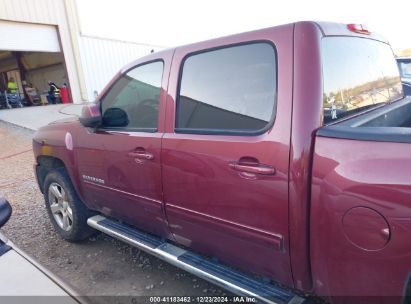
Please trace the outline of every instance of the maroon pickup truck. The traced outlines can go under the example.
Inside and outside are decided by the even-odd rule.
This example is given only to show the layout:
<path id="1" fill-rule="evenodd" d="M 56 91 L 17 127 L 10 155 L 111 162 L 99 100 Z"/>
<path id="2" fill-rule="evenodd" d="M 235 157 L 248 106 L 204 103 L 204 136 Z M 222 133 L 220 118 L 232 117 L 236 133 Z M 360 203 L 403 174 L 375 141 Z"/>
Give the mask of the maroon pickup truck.
<path id="1" fill-rule="evenodd" d="M 396 61 L 388 42 L 362 25 L 313 22 L 299 22 L 188 45 L 151 54 L 128 65 L 116 75 L 95 103 L 84 107 L 82 117 L 53 123 L 40 129 L 34 136 L 35 170 L 52 221 L 60 236 L 69 241 L 81 240 L 98 230 L 125 241 L 188 271 L 237 293 L 276 303 L 303 303 L 307 294 L 317 295 L 333 303 L 406 303 L 411 294 L 411 98 L 404 97 Z"/>

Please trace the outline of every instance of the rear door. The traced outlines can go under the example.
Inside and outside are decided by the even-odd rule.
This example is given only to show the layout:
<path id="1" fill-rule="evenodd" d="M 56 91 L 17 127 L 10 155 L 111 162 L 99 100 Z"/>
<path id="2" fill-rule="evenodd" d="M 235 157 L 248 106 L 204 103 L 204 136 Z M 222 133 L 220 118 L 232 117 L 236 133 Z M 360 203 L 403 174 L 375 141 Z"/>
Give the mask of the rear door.
<path id="1" fill-rule="evenodd" d="M 188 47 L 177 49 L 173 60 L 168 97 L 166 131 L 162 143 L 163 189 L 167 216 L 171 231 L 178 242 L 243 269 L 274 278 L 286 284 L 292 284 L 288 243 L 288 177 L 291 112 L 292 26 L 287 26 L 274 30 L 270 29 L 243 36 L 203 43 Z"/>

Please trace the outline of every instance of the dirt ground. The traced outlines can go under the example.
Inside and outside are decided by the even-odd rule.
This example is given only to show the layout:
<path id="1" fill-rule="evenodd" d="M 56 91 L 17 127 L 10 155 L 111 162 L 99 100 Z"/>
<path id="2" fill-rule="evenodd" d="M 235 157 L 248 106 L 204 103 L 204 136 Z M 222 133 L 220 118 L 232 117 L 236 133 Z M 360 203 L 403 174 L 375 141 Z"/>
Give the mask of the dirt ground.
<path id="1" fill-rule="evenodd" d="M 219 288 L 193 276 L 139 250 L 112 238 L 101 234 L 84 242 L 75 244 L 66 242 L 60 239 L 53 229 L 45 208 L 43 197 L 36 184 L 33 169 L 34 158 L 31 148 L 31 140 L 33 131 L 4 123 L 0 121 L 0 196 L 6 197 L 10 202 L 13 208 L 13 215 L 9 222 L 2 228 L 2 232 L 13 242 L 43 265 L 72 286 L 80 295 L 87 295 L 92 303 L 150 303 L 149 296 L 215 296 L 229 294 Z"/>

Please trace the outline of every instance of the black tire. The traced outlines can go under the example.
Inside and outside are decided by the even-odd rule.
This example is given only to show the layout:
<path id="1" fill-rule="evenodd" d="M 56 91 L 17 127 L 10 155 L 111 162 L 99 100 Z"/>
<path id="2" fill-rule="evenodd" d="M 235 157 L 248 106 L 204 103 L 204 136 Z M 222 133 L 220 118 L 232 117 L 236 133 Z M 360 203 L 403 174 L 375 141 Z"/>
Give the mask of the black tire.
<path id="1" fill-rule="evenodd" d="M 49 172 L 46 176 L 44 184 L 44 197 L 48 213 L 51 221 L 57 233 L 65 240 L 72 242 L 76 242 L 81 241 L 97 233 L 97 231 L 87 225 L 87 219 L 91 216 L 95 215 L 96 213 L 88 209 L 79 198 L 73 186 L 67 171 L 63 168 L 59 168 Z M 70 211 L 71 218 L 67 216 L 68 212 L 63 210 L 55 211 L 55 214 L 52 213 L 51 206 L 57 207 L 61 205 L 54 194 L 53 189 L 59 189 L 60 193 L 64 193 L 64 204 Z M 62 221 L 64 212 L 66 215 L 66 219 Z M 64 226 L 63 222 L 69 223 Z M 66 225 L 66 229 L 62 228 Z M 60 224 L 57 222 L 60 220 Z"/>

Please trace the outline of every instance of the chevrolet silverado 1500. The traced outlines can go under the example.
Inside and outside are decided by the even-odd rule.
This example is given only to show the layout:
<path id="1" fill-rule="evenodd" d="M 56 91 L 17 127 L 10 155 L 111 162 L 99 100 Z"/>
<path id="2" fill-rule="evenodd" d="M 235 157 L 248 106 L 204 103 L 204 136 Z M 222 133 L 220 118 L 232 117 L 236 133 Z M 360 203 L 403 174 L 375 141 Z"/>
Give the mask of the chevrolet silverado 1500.
<path id="1" fill-rule="evenodd" d="M 334 303 L 400 303 L 407 300 L 410 292 L 411 241 L 411 99 L 404 96 L 394 54 L 386 40 L 361 25 L 314 22 L 299 22 L 160 51 L 135 61 L 119 72 L 100 95 L 96 103 L 84 106 L 82 117 L 53 123 L 40 129 L 34 136 L 35 171 L 51 220 L 60 236 L 69 241 L 81 240 L 97 229 L 149 252 L 175 265 L 237 293 L 276 303 L 302 303 L 307 292 L 318 295 Z"/>

